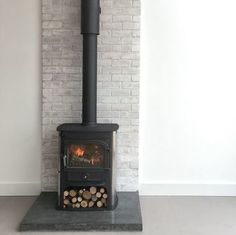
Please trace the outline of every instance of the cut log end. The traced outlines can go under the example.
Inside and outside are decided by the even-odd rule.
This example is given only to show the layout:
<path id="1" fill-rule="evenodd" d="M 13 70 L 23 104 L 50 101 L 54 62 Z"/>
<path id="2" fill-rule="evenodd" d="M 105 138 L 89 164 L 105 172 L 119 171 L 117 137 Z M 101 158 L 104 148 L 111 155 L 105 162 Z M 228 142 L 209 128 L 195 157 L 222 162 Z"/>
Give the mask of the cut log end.
<path id="1" fill-rule="evenodd" d="M 88 202 L 84 200 L 80 202 L 82 203 L 81 204 L 80 203 L 81 207 L 86 208 L 88 206 Z"/>
<path id="2" fill-rule="evenodd" d="M 101 198 L 102 196 L 103 195 L 99 192 L 97 192 L 96 195 L 97 198 Z"/>
<path id="3" fill-rule="evenodd" d="M 69 205 L 70 201 L 69 203 L 69 199 L 65 199 L 64 201 L 64 205 Z"/>
<path id="4" fill-rule="evenodd" d="M 98 208 L 101 208 L 103 205 L 104 204 L 100 201 L 99 200 L 96 204 Z"/>
<path id="5" fill-rule="evenodd" d="M 96 194 L 97 190 L 97 188 L 95 187 L 90 187 L 90 189 L 89 189 L 91 194 Z"/>
<path id="6" fill-rule="evenodd" d="M 71 199 L 72 203 L 76 203 L 77 202 L 77 198 L 75 197 Z"/>
<path id="7" fill-rule="evenodd" d="M 95 202 L 99 199 L 95 196 L 97 195 L 92 195 L 91 200 Z"/>
<path id="8" fill-rule="evenodd" d="M 69 194 L 71 197 L 75 197 L 77 193 L 76 192 L 75 190 L 71 190 L 70 189 Z"/>
<path id="9" fill-rule="evenodd" d="M 95 203 L 93 201 L 89 201 L 89 205 L 88 203 L 89 208 L 93 207 Z"/>
<path id="10" fill-rule="evenodd" d="M 102 194 L 105 193 L 105 189 L 104 188 L 100 188 L 100 191 Z"/>
<path id="11" fill-rule="evenodd" d="M 84 199 L 82 197 L 78 197 L 77 201 L 78 199 L 78 202 L 80 202 Z"/>
<path id="12" fill-rule="evenodd" d="M 91 195 L 90 191 L 84 191 L 82 196 L 83 196 L 84 199 L 89 200 L 90 200 L 92 195 Z"/>

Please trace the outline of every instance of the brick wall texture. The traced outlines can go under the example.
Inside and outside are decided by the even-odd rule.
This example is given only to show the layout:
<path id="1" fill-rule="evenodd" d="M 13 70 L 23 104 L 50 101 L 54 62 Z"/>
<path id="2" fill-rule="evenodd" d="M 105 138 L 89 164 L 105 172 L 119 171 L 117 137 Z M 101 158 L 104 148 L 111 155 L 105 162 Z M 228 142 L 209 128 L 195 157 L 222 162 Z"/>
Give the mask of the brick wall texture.
<path id="1" fill-rule="evenodd" d="M 139 54 L 140 32 L 140 0 L 101 0 L 102 13 L 100 26 L 100 34 L 98 38 L 98 122 L 103 123 L 117 123 L 121 126 L 118 132 L 117 155 L 118 159 L 117 180 L 117 191 L 123 191 L 136 190 L 138 187 L 138 142 L 139 108 Z M 57 185 L 58 133 L 55 131 L 57 126 L 65 122 L 81 122 L 82 108 L 82 36 L 80 33 L 80 0 L 42 0 L 42 119 L 42 190 L 50 191 L 56 189 Z"/>

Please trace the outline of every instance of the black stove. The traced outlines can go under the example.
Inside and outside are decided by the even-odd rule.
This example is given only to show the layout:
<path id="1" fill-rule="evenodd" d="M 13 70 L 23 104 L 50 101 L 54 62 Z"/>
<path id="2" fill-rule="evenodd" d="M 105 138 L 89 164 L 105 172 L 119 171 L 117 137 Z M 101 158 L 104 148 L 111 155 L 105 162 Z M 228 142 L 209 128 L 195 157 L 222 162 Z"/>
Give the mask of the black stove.
<path id="1" fill-rule="evenodd" d="M 97 36 L 99 33 L 99 18 L 101 11 L 99 0 L 81 0 L 81 33 L 83 37 L 83 112 L 82 123 L 66 123 L 58 126 L 57 131 L 59 132 L 60 144 L 60 154 L 58 160 L 58 209 L 71 210 L 111 210 L 115 208 L 117 204 L 117 199 L 115 187 L 116 185 L 116 134 L 119 127 L 118 124 L 99 124 L 96 122 L 97 108 Z"/>

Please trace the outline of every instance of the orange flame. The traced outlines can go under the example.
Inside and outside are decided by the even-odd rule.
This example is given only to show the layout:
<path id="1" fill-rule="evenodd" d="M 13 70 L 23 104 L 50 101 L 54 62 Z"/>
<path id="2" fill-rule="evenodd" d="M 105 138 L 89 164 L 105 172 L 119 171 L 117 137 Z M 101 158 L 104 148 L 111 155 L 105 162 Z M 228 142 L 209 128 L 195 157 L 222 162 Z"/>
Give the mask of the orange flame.
<path id="1" fill-rule="evenodd" d="M 85 150 L 83 148 L 79 147 L 73 152 L 77 155 L 76 156 L 80 157 L 83 157 Z"/>

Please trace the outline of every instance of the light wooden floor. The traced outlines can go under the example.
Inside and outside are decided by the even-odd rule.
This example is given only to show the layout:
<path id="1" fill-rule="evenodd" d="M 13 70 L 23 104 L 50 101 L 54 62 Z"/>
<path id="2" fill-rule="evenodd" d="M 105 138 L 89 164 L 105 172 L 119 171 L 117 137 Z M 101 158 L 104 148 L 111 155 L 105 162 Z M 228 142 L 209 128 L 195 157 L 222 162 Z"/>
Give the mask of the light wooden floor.
<path id="1" fill-rule="evenodd" d="M 141 200 L 142 212 L 144 228 L 143 232 L 135 233 L 120 232 L 119 234 L 130 234 L 134 235 L 138 234 L 153 235 L 232 235 L 236 235 L 236 197 L 142 197 Z M 0 197 L 0 235 L 21 234 L 33 235 L 42 234 L 46 235 L 51 234 L 66 235 L 79 233 L 80 235 L 87 234 L 100 235 L 105 233 L 103 232 L 52 232 L 34 232 L 20 233 L 16 230 L 19 223 L 34 200 L 34 197 Z M 117 235 L 118 233 L 105 232 L 106 235 Z"/>

